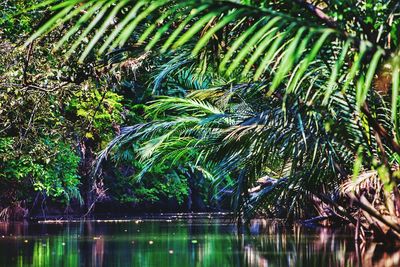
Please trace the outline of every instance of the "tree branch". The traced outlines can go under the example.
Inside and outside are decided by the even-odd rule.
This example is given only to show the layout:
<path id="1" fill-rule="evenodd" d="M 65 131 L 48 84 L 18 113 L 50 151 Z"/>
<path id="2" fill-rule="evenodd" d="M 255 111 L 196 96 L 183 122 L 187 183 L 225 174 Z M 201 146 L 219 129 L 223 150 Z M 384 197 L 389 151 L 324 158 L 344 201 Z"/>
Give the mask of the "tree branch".
<path id="1" fill-rule="evenodd" d="M 296 2 L 311 12 L 314 16 L 318 18 L 323 22 L 325 23 L 331 28 L 337 29 L 338 27 L 337 22 L 332 18 L 325 13 L 324 12 L 323 10 L 316 6 L 304 0 L 295 0 L 295 2 Z"/>

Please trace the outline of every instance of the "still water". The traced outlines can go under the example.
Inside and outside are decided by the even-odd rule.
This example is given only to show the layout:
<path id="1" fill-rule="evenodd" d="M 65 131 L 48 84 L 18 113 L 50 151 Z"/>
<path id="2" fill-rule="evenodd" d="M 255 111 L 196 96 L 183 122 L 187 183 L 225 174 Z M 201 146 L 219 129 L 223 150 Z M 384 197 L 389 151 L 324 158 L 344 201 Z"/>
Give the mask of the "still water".
<path id="1" fill-rule="evenodd" d="M 145 266 L 170 267 L 199 266 L 308 266 L 400 266 L 400 250 L 383 244 L 371 243 L 356 245 L 352 237 L 337 230 L 319 229 L 308 229 L 298 226 L 288 227 L 279 222 L 260 220 L 253 221 L 247 233 L 239 234 L 234 224 L 228 219 L 205 214 L 193 216 L 187 215 L 168 214 L 161 216 L 128 220 L 113 220 L 50 222 L 0 224 L 0 266 Z"/>

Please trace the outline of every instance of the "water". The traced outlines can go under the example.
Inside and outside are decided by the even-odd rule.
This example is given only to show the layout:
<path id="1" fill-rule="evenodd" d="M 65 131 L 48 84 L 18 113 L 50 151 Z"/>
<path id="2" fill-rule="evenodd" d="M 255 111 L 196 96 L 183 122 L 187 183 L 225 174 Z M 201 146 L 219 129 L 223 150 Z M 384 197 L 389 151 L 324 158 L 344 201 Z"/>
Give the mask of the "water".
<path id="1" fill-rule="evenodd" d="M 153 218 L 116 221 L 89 221 L 0 224 L 0 266 L 155 266 L 159 267 L 170 266 L 184 267 L 189 266 L 308 266 L 400 266 L 400 251 L 392 246 L 384 247 L 385 244 L 369 243 L 356 246 L 353 237 L 337 230 L 321 229 L 307 229 L 299 226 L 285 227 L 279 222 L 259 220 L 252 222 L 249 233 L 239 235 L 230 220 L 205 214 L 193 216 L 170 215 Z"/>

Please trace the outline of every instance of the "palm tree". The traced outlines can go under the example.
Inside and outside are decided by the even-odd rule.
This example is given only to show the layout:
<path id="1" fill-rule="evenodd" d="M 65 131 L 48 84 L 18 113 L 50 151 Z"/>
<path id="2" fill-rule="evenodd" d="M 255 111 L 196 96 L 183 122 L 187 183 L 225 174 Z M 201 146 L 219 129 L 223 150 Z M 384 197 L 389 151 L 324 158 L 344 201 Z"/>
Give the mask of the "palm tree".
<path id="1" fill-rule="evenodd" d="M 367 1 L 278 1 L 107 1 L 103 0 L 83 1 L 78 0 L 59 3 L 51 1 L 42 5 L 50 5 L 55 14 L 33 34 L 27 43 L 62 25 L 67 29 L 53 49 L 66 49 L 66 57 L 76 52 L 80 53 L 80 62 L 105 58 L 109 60 L 121 53 L 133 57 L 149 52 L 155 60 L 165 54 L 177 60 L 165 67 L 155 79 L 154 90 L 167 85 L 166 81 L 190 64 L 189 72 L 199 77 L 209 76 L 208 90 L 201 87 L 186 88 L 179 97 L 164 97 L 155 101 L 148 110 L 150 122 L 128 128 L 110 144 L 104 155 L 115 145 L 134 140 L 143 143 L 142 158 L 150 167 L 167 158 L 189 155 L 194 163 L 212 162 L 219 165 L 217 177 L 236 176 L 236 201 L 252 208 L 257 207 L 269 200 L 277 201 L 288 209 L 288 214 L 302 213 L 304 205 L 316 197 L 333 207 L 332 212 L 354 224 L 360 225 L 353 216 L 339 207 L 336 202 L 339 195 L 344 194 L 358 205 L 377 233 L 388 225 L 396 235 L 400 235 L 400 229 L 396 224 L 400 211 L 398 185 L 400 147 L 398 141 L 399 42 L 398 37 L 400 21 L 398 14 L 400 7 L 399 1 L 375 1 L 374 5 Z M 257 178 L 266 174 L 273 175 L 281 179 L 256 194 L 249 195 L 247 190 Z M 361 190 L 364 179 L 355 179 L 369 170 L 374 171 L 379 179 L 374 186 L 375 191 Z M 374 195 L 380 199 L 385 212 L 376 209 Z M 352 189 L 339 191 L 339 185 L 345 181 Z M 353 176 L 352 184 L 346 180 Z"/>

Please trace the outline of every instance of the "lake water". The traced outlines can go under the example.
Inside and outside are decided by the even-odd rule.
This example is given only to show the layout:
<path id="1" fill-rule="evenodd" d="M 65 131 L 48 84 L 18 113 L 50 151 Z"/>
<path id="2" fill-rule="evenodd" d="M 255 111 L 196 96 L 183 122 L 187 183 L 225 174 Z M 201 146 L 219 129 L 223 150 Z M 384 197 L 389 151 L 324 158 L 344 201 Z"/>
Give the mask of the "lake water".
<path id="1" fill-rule="evenodd" d="M 240 235 L 231 220 L 212 215 L 202 214 L 194 216 L 189 215 L 169 214 L 145 219 L 139 218 L 128 220 L 111 220 L 27 223 L 0 223 L 0 266 L 116 266 L 175 266 L 179 267 L 190 266 L 303 266 L 307 267 L 312 266 L 400 266 L 400 250 L 392 246 L 387 247 L 383 244 L 371 243 L 356 245 L 352 236 L 343 233 L 339 230 L 325 229 L 308 229 L 298 226 L 288 227 L 279 222 L 260 220 L 253 221 L 248 232 Z"/>

